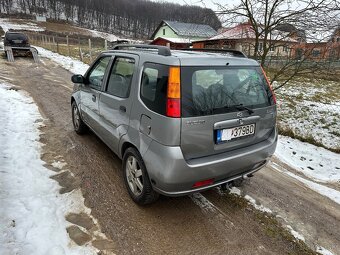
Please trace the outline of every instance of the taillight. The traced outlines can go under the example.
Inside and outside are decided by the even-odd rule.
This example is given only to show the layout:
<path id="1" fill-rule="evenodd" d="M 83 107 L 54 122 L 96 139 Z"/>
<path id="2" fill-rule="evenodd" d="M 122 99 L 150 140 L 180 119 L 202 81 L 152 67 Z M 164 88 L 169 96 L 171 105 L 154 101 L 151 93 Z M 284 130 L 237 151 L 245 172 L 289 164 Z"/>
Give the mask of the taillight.
<path id="1" fill-rule="evenodd" d="M 214 183 L 214 179 L 207 179 L 209 180 L 200 181 L 196 182 L 192 187 L 193 188 L 197 188 L 210 185 Z"/>
<path id="2" fill-rule="evenodd" d="M 166 114 L 168 117 L 179 118 L 181 117 L 181 96 L 180 75 L 180 67 L 170 67 L 169 70 L 168 86 L 167 93 L 167 97 Z"/>
<path id="3" fill-rule="evenodd" d="M 271 85 L 271 83 L 270 83 L 268 78 L 262 66 L 261 67 L 262 71 L 265 78 L 267 82 L 267 86 L 268 85 L 271 92 L 274 104 L 276 104 L 276 97 Z"/>

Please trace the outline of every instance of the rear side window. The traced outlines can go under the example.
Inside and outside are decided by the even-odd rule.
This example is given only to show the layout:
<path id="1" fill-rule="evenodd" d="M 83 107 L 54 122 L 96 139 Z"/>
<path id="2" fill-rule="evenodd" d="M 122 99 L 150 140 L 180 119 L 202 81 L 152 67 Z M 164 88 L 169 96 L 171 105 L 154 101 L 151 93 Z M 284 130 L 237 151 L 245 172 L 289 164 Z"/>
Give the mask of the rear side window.
<path id="1" fill-rule="evenodd" d="M 271 105 L 270 94 L 270 90 L 260 67 L 182 67 L 182 73 L 182 116 L 187 117 L 210 115 L 237 111 L 236 106 L 241 105 L 254 109 Z"/>
<path id="2" fill-rule="evenodd" d="M 140 95 L 142 100 L 147 107 L 151 110 L 157 113 L 164 115 L 166 114 L 166 108 L 167 86 L 168 82 L 169 66 L 158 64 L 150 63 L 146 63 L 143 70 Z"/>

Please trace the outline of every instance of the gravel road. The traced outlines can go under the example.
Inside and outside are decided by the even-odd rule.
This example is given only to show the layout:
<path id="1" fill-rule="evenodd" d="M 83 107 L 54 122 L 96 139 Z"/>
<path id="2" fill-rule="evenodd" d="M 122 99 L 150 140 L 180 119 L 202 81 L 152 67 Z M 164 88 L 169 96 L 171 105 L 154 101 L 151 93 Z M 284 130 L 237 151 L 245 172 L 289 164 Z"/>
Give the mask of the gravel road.
<path id="1" fill-rule="evenodd" d="M 42 130 L 41 142 L 44 144 L 42 158 L 49 166 L 58 157 L 63 159 L 76 178 L 77 184 L 82 190 L 86 206 L 92 209 L 92 214 L 98 221 L 103 232 L 114 242 L 116 254 L 271 254 L 315 254 L 287 235 L 286 232 L 277 226 L 276 219 L 284 225 L 289 225 L 304 236 L 309 247 L 315 251 L 318 244 L 324 247 L 336 254 L 340 254 L 340 206 L 332 201 L 309 189 L 296 180 L 276 170 L 270 165 L 258 173 L 241 188 L 242 195 L 248 194 L 259 202 L 273 211 L 274 218 L 264 215 L 246 203 L 244 199 L 227 194 L 223 195 L 216 189 L 196 195 L 177 198 L 162 197 L 157 203 L 146 207 L 139 207 L 131 201 L 123 183 L 121 171 L 121 161 L 92 133 L 82 136 L 76 135 L 71 124 L 70 95 L 73 87 L 70 81 L 71 74 L 53 62 L 45 59 L 38 65 L 26 59 L 19 59 L 12 63 L 7 63 L 4 59 L 0 59 L 0 80 L 14 85 L 19 89 L 25 90 L 33 97 L 45 119 L 46 126 Z M 276 163 L 289 170 L 294 171 L 275 159 Z"/>

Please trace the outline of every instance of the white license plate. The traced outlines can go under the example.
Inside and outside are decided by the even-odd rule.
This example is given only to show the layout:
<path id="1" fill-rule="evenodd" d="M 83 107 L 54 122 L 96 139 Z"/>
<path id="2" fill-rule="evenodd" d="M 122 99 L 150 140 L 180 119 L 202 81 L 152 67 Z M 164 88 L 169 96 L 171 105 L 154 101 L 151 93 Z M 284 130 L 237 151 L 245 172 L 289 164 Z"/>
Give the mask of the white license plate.
<path id="1" fill-rule="evenodd" d="M 253 135 L 255 132 L 255 124 L 251 124 L 249 125 L 245 125 L 227 129 L 217 130 L 217 143 L 223 142 L 226 141 L 230 141 L 230 140 L 246 136 Z"/>

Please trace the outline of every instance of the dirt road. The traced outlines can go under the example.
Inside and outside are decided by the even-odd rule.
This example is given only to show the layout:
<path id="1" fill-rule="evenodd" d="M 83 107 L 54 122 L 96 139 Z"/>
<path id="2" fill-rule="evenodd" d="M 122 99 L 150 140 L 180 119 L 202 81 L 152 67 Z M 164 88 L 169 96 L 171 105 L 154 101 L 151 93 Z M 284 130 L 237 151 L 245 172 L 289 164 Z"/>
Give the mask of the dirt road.
<path id="1" fill-rule="evenodd" d="M 307 188 L 299 182 L 269 166 L 258 173 L 241 188 L 242 194 L 248 194 L 281 217 L 270 217 L 256 210 L 241 198 L 233 195 L 222 194 L 216 189 L 196 195 L 177 198 L 161 198 L 156 204 L 146 207 L 139 207 L 131 201 L 122 181 L 121 162 L 93 133 L 81 137 L 74 133 L 71 121 L 70 98 L 72 87 L 70 80 L 71 74 L 54 63 L 45 59 L 38 65 L 22 58 L 13 63 L 7 63 L 4 59 L 0 59 L 0 80 L 14 85 L 18 88 L 27 91 L 33 97 L 46 121 L 41 141 L 45 145 L 42 158 L 50 166 L 57 157 L 62 158 L 75 176 L 77 181 L 71 184 L 80 187 L 85 198 L 85 204 L 92 210 L 92 214 L 98 221 L 104 233 L 114 241 L 116 254 L 314 254 L 301 243 L 295 240 L 278 224 L 277 219 L 285 225 L 290 225 L 304 236 L 308 245 L 315 251 L 317 245 L 323 246 L 336 254 L 340 254 L 340 206 L 328 199 Z"/>

